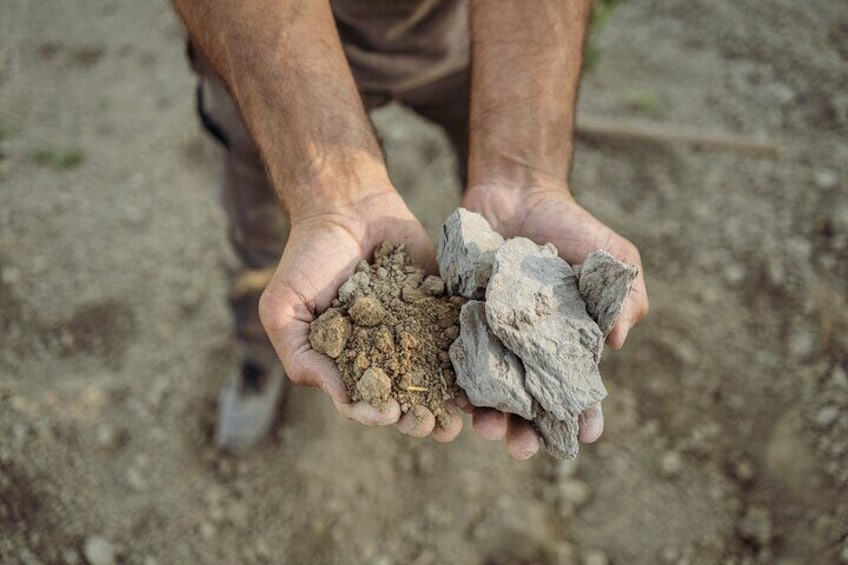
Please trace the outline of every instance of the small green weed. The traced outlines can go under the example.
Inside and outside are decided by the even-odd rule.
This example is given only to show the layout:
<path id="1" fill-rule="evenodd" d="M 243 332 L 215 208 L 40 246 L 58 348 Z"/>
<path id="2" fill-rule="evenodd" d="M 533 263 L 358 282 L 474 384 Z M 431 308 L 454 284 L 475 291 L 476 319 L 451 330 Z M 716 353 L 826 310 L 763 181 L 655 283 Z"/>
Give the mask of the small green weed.
<path id="1" fill-rule="evenodd" d="M 597 44 L 596 39 L 596 35 L 606 22 L 613 10 L 622 0 L 594 0 L 588 33 L 588 37 L 584 51 L 583 68 L 584 72 L 588 72 L 596 68 L 599 61 L 602 50 Z"/>
<path id="2" fill-rule="evenodd" d="M 38 149 L 31 154 L 32 161 L 39 165 L 47 167 L 56 170 L 68 170 L 76 168 L 84 161 L 85 155 L 82 149 L 74 146 L 57 146 Z"/>
<path id="3" fill-rule="evenodd" d="M 663 117 L 667 112 L 667 105 L 660 96 L 653 92 L 643 92 L 637 94 L 630 103 L 632 110 L 637 114 L 649 117 L 656 118 Z"/>

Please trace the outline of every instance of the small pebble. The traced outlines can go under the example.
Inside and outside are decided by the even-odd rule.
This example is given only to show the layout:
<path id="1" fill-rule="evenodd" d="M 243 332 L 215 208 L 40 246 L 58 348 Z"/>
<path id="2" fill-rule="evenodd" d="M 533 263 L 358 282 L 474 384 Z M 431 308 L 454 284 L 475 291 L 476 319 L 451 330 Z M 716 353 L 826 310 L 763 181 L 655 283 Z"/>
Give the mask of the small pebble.
<path id="1" fill-rule="evenodd" d="M 661 551 L 661 559 L 663 563 L 674 564 L 678 562 L 681 557 L 681 553 L 678 547 L 672 546 L 665 546 Z"/>
<path id="2" fill-rule="evenodd" d="M 115 562 L 115 549 L 112 543 L 101 535 L 93 535 L 86 539 L 84 547 L 84 555 L 90 565 L 113 565 Z"/>
<path id="3" fill-rule="evenodd" d="M 146 481 L 143 475 L 142 471 L 137 468 L 133 467 L 128 470 L 126 474 L 127 483 L 133 491 L 139 491 L 144 490 L 147 485 Z"/>
<path id="4" fill-rule="evenodd" d="M 813 176 L 816 186 L 822 189 L 829 189 L 835 187 L 838 183 L 838 175 L 833 171 L 829 169 L 819 169 L 815 171 Z"/>
<path id="5" fill-rule="evenodd" d="M 752 462 L 747 458 L 743 458 L 734 465 L 734 474 L 737 479 L 744 483 L 750 483 L 755 477 L 755 470 Z"/>
<path id="6" fill-rule="evenodd" d="M 15 286 L 20 280 L 20 272 L 17 268 L 9 266 L 4 266 L 0 271 L 0 281 L 7 285 L 11 286 Z"/>
<path id="7" fill-rule="evenodd" d="M 214 525 L 210 522 L 203 522 L 200 526 L 200 531 L 201 535 L 204 539 L 209 540 L 213 538 L 216 533 L 216 529 Z"/>
<path id="8" fill-rule="evenodd" d="M 813 250 L 812 242 L 802 237 L 795 236 L 787 238 L 784 242 L 784 246 L 788 254 L 796 262 L 801 263 L 807 260 L 811 257 Z"/>
<path id="9" fill-rule="evenodd" d="M 816 336 L 814 333 L 798 329 L 790 336 L 788 346 L 789 352 L 795 357 L 803 358 L 808 356 L 813 353 L 816 347 Z"/>
<path id="10" fill-rule="evenodd" d="M 836 420 L 839 415 L 839 410 L 836 406 L 828 405 L 818 410 L 818 411 L 815 417 L 815 421 L 818 426 L 822 428 L 827 428 Z"/>
<path id="11" fill-rule="evenodd" d="M 603 551 L 598 549 L 589 549 L 582 552 L 581 557 L 581 561 L 582 565 L 609 565 L 609 559 Z"/>
<path id="12" fill-rule="evenodd" d="M 568 479 L 560 482 L 558 487 L 560 495 L 563 500 L 571 505 L 576 509 L 585 505 L 589 500 L 591 496 L 591 489 L 588 484 L 582 481 L 574 479 Z"/>
<path id="13" fill-rule="evenodd" d="M 837 365 L 833 367 L 830 377 L 830 384 L 837 388 L 844 389 L 848 389 L 848 373 L 841 366 Z"/>
<path id="14" fill-rule="evenodd" d="M 739 284 L 744 280 L 746 273 L 745 267 L 743 265 L 735 263 L 729 263 L 724 266 L 723 273 L 724 278 L 727 283 L 734 286 Z"/>
<path id="15" fill-rule="evenodd" d="M 670 477 L 679 474 L 682 469 L 683 463 L 680 453 L 676 451 L 668 451 L 661 456 L 660 467 L 663 474 Z"/>
<path id="16" fill-rule="evenodd" d="M 761 507 L 751 506 L 742 518 L 738 526 L 738 531 L 741 537 L 746 540 L 757 543 L 760 547 L 764 547 L 768 546 L 772 538 L 772 524 L 770 516 L 767 510 Z"/>
<path id="17" fill-rule="evenodd" d="M 113 449 L 119 446 L 121 438 L 121 434 L 113 427 L 108 424 L 102 423 L 97 426 L 95 433 L 95 440 L 96 444 L 99 448 L 108 450 Z"/>

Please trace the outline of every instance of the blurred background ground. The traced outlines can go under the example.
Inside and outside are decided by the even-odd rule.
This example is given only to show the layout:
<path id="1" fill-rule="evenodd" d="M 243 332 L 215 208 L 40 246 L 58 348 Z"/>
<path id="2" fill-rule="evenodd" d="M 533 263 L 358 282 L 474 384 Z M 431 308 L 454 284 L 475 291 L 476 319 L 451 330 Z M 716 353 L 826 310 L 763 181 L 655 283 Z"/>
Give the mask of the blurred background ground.
<path id="1" fill-rule="evenodd" d="M 843 1 L 629 0 L 616 9 L 596 38 L 600 55 L 583 85 L 579 111 L 607 117 L 632 117 L 772 137 L 783 145 L 779 162 L 649 143 L 579 143 L 572 187 L 580 202 L 641 247 L 653 309 L 623 351 L 605 353 L 607 431 L 600 442 L 584 448 L 576 464 L 558 464 L 544 455 L 524 463 L 509 460 L 503 447 L 465 433 L 451 446 L 407 439 L 390 429 L 367 429 L 340 419 L 320 392 L 293 390 L 273 438 L 240 459 L 217 454 L 210 441 L 217 390 L 235 360 L 224 299 L 228 252 L 211 161 L 193 112 L 193 80 L 184 61 L 182 31 L 166 3 L 93 0 L 44 3 L 6 0 L 0 15 L 0 563 L 80 563 L 114 557 L 125 563 L 587 563 L 848 563 L 848 5 Z M 388 149 L 394 179 L 432 233 L 458 202 L 453 159 L 440 132 L 400 108 L 389 107 L 374 116 Z"/>

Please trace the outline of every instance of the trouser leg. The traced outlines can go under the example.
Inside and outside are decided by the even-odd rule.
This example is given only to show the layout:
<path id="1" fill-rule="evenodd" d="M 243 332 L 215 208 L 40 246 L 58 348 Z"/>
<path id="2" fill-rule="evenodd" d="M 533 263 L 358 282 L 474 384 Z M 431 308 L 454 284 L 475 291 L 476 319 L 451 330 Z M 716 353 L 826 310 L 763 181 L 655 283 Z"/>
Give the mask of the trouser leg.
<path id="1" fill-rule="evenodd" d="M 262 363 L 274 359 L 273 350 L 259 319 L 258 302 L 262 291 L 285 246 L 290 226 L 285 211 L 278 201 L 267 176 L 258 150 L 242 121 L 240 114 L 225 87 L 206 63 L 189 49 L 190 59 L 199 79 L 197 95 L 198 113 L 205 128 L 217 141 L 223 167 L 219 197 L 227 216 L 228 237 L 240 264 L 232 278 L 229 299 L 234 321 L 234 331 L 240 344 Z"/>
<path id="2" fill-rule="evenodd" d="M 466 69 L 407 93 L 399 97 L 400 101 L 411 108 L 423 117 L 441 126 L 447 135 L 456 153 L 458 170 L 462 188 L 464 189 L 467 181 L 469 102 L 469 79 L 468 70 Z"/>

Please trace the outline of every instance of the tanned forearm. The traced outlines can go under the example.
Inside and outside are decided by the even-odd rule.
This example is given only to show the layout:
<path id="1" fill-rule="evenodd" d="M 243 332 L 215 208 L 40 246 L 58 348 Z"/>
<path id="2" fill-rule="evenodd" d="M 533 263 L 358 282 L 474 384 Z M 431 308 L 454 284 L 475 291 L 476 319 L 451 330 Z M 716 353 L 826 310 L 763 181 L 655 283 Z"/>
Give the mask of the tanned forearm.
<path id="1" fill-rule="evenodd" d="M 471 103 L 469 177 L 470 185 L 504 185 L 533 188 L 566 187 L 571 164 L 575 106 L 580 75 L 583 45 L 591 4 L 591 0 L 500 0 L 471 0 Z"/>
<path id="2" fill-rule="evenodd" d="M 275 189 L 295 222 L 301 218 L 345 208 L 346 204 L 367 198 L 370 194 L 391 189 L 382 156 L 347 64 L 327 0 L 172 0 L 197 48 L 205 55 L 228 88 L 261 152 Z"/>

